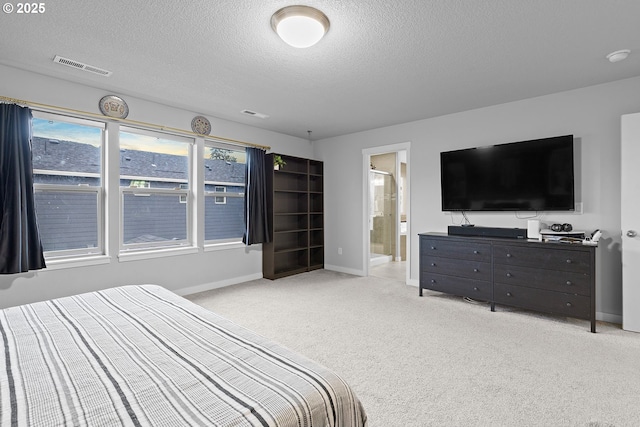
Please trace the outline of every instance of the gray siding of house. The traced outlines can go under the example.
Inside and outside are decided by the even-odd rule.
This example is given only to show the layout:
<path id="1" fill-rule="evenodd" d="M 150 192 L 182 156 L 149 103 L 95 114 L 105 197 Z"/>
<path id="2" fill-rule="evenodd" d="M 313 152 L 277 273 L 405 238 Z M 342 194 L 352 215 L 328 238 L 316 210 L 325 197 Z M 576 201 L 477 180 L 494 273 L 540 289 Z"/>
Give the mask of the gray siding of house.
<path id="1" fill-rule="evenodd" d="M 125 244 L 152 241 L 183 240 L 187 238 L 187 216 L 186 203 L 180 203 L 179 196 L 166 196 L 154 195 L 144 196 L 129 194 L 124 194 L 124 231 L 123 240 Z"/>
<path id="2" fill-rule="evenodd" d="M 97 199 L 96 194 L 78 193 L 50 193 L 36 192 L 35 197 L 35 203 L 40 234 L 43 245 L 44 251 L 53 251 L 84 248 L 95 248 L 98 244 L 98 225 L 96 216 L 97 208 Z"/>
<path id="3" fill-rule="evenodd" d="M 211 240 L 226 239 L 242 237 L 244 229 L 244 220 L 243 216 L 244 206 L 244 199 L 227 197 L 226 204 L 215 204 L 214 197 L 207 197 L 205 200 L 205 240 Z"/>

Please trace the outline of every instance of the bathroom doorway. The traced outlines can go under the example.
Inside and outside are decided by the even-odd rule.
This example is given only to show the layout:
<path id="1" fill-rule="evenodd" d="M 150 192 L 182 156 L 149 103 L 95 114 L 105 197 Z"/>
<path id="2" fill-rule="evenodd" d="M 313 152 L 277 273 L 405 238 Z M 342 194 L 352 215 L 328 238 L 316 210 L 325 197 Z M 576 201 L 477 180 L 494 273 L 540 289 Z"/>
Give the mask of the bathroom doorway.
<path id="1" fill-rule="evenodd" d="M 408 144 L 399 144 L 392 146 L 382 147 L 363 151 L 366 164 L 366 197 L 365 201 L 366 211 L 365 250 L 365 275 L 373 275 L 400 280 L 406 283 L 409 281 L 408 250 L 409 246 L 408 231 Z"/>
<path id="2" fill-rule="evenodd" d="M 394 245 L 395 241 L 396 226 L 395 222 L 397 195 L 395 178 L 390 172 L 371 169 L 369 173 L 369 205 L 370 212 L 369 221 L 370 243 L 370 267 L 392 261 L 395 253 Z"/>

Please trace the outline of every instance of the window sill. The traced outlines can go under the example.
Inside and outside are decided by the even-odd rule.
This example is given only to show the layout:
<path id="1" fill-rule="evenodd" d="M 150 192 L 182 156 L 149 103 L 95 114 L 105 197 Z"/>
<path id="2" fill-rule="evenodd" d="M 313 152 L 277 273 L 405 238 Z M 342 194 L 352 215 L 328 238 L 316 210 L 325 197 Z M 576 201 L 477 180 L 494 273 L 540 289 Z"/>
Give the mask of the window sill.
<path id="1" fill-rule="evenodd" d="M 69 268 L 73 268 L 98 265 L 111 263 L 111 257 L 106 255 L 97 255 L 95 256 L 64 258 L 45 259 L 46 265 L 46 270 L 55 270 Z"/>
<path id="2" fill-rule="evenodd" d="M 205 244 L 204 249 L 205 252 L 224 250 L 235 249 L 246 248 L 246 246 L 243 242 L 239 241 L 232 242 L 214 243 L 209 244 Z"/>
<path id="3" fill-rule="evenodd" d="M 118 256 L 120 262 L 136 261 L 157 258 L 193 254 L 200 252 L 197 247 L 190 246 L 188 247 L 154 249 L 126 252 L 121 252 Z"/>
<path id="4" fill-rule="evenodd" d="M 198 247 L 182 247 L 178 248 L 167 248 L 161 249 L 125 252 L 119 254 L 118 258 L 120 262 L 125 262 L 191 254 L 195 254 L 199 252 Z M 46 270 L 54 270 L 98 265 L 109 264 L 112 260 L 112 256 L 102 255 L 96 255 L 94 256 L 45 259 L 47 267 Z M 223 243 L 216 243 L 205 245 L 203 249 L 204 252 L 238 249 L 243 249 L 247 246 L 241 242 L 225 242 Z"/>

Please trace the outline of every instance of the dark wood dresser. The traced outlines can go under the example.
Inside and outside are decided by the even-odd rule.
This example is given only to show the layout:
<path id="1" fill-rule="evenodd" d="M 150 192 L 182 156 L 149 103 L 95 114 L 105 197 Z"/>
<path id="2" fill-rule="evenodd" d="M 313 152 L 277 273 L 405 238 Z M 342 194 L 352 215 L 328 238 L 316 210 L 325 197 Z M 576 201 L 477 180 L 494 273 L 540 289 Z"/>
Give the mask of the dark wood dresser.
<path id="1" fill-rule="evenodd" d="M 420 297 L 425 289 L 489 301 L 494 312 L 496 303 L 503 305 L 582 319 L 591 320 L 591 332 L 596 332 L 595 306 L 595 259 L 596 247 L 588 245 L 502 238 L 454 236 L 443 233 L 421 233 L 420 238 Z"/>

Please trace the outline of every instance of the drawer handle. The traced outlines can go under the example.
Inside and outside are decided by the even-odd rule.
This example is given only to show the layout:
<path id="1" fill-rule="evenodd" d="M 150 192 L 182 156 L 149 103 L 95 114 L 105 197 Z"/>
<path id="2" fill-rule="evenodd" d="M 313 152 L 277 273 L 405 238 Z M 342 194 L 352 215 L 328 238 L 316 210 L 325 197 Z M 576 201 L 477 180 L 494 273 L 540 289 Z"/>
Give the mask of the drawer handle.
<path id="1" fill-rule="evenodd" d="M 512 277 L 512 274 L 511 273 L 506 273 L 506 277 L 510 277 L 508 278 Z"/>
<path id="2" fill-rule="evenodd" d="M 475 254 L 479 254 L 479 251 L 478 250 L 474 250 L 473 253 Z"/>
<path id="3" fill-rule="evenodd" d="M 567 259 L 566 262 L 567 264 L 571 264 L 572 262 L 572 260 L 571 259 Z"/>
<path id="4" fill-rule="evenodd" d="M 479 291 L 479 288 L 478 287 L 474 287 L 473 290 L 475 291 Z"/>
<path id="5" fill-rule="evenodd" d="M 435 284 L 436 282 L 436 280 L 435 279 L 431 279 L 431 283 Z"/>
<path id="6" fill-rule="evenodd" d="M 433 263 L 432 261 L 431 266 L 436 266 L 436 263 Z"/>
<path id="7" fill-rule="evenodd" d="M 431 249 L 434 250 L 437 248 L 435 246 L 431 246 Z"/>
<path id="8" fill-rule="evenodd" d="M 566 283 L 566 285 L 570 286 L 574 284 L 572 282 L 568 280 Z"/>
<path id="9" fill-rule="evenodd" d="M 509 253 L 507 253 L 506 256 L 507 258 L 511 258 L 513 256 Z"/>
<path id="10" fill-rule="evenodd" d="M 509 292 L 507 292 L 506 295 L 508 297 L 512 297 L 512 294 Z"/>
<path id="11" fill-rule="evenodd" d="M 566 305 L 568 307 L 572 307 L 572 306 L 571 302 L 567 302 Z"/>
<path id="12" fill-rule="evenodd" d="M 478 272 L 479 272 L 478 268 L 474 268 L 473 271 L 477 273 Z"/>

